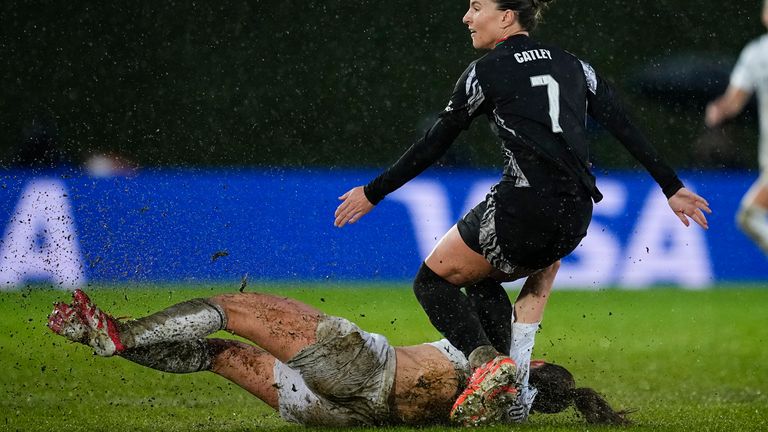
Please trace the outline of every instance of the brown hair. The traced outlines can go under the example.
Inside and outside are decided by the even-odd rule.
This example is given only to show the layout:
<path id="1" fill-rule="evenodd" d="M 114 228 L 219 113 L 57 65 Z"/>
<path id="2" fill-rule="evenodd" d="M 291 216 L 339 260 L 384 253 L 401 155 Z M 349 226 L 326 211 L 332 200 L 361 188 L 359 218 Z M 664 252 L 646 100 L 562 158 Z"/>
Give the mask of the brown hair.
<path id="1" fill-rule="evenodd" d="M 538 389 L 539 393 L 534 400 L 531 412 L 552 413 L 561 412 L 573 405 L 586 422 L 592 424 L 623 425 L 632 424 L 627 417 L 629 410 L 615 411 L 601 394 L 590 388 L 576 388 L 574 377 L 568 370 L 561 366 L 541 361 L 531 361 L 530 384 Z"/>
<path id="2" fill-rule="evenodd" d="M 494 0 L 497 5 L 497 10 L 512 10 L 517 12 L 519 21 L 522 27 L 528 31 L 533 31 L 542 18 L 543 11 L 547 8 L 549 3 L 554 0 Z"/>

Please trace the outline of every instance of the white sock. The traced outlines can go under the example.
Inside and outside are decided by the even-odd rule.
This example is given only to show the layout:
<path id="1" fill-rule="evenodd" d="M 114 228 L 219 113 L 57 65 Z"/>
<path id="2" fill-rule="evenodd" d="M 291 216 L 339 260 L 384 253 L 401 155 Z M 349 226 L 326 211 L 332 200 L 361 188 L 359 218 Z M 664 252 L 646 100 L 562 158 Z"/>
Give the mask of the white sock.
<path id="1" fill-rule="evenodd" d="M 193 340 L 199 339 L 226 328 L 226 316 L 224 311 L 220 306 L 205 299 L 193 299 L 172 306 L 149 316 L 130 321 L 120 322 L 120 337 L 126 348 L 135 348 L 157 344 Z"/>
<path id="2" fill-rule="evenodd" d="M 540 323 L 522 323 L 514 322 L 512 325 L 512 345 L 510 348 L 510 356 L 515 362 L 518 370 L 516 381 L 519 388 L 526 389 L 528 386 L 530 362 L 536 334 Z"/>

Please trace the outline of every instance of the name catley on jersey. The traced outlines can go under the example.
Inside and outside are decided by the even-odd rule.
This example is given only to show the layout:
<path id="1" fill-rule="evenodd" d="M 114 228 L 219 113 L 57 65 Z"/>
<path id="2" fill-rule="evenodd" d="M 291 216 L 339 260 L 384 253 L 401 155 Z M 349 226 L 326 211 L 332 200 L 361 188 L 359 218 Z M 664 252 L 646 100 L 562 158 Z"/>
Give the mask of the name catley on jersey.
<path id="1" fill-rule="evenodd" d="M 524 35 L 515 35 L 501 42 L 486 55 L 470 64 L 458 81 L 447 108 L 425 136 L 414 144 L 396 163 L 366 186 L 366 197 L 375 204 L 424 170 L 442 155 L 461 131 L 466 129 L 477 116 L 486 115 L 492 128 L 502 141 L 505 165 L 501 184 L 522 187 L 562 189 L 570 184 L 577 196 L 587 194 L 596 202 L 602 198 L 590 171 L 589 152 L 585 129 L 588 114 L 610 131 L 651 174 L 668 198 L 683 186 L 672 169 L 662 161 L 655 150 L 628 118 L 612 89 L 595 71 L 593 67 L 564 50 L 537 42 Z"/>
<path id="2" fill-rule="evenodd" d="M 579 180 L 597 202 L 601 197 L 589 168 L 589 146 L 585 135 L 586 115 L 590 115 L 621 138 L 652 173 L 657 175 L 661 185 L 676 180 L 673 172 L 658 164 L 658 158 L 653 149 L 629 121 L 610 86 L 596 73 L 592 66 L 562 49 L 543 45 L 525 36 L 515 36 L 504 41 L 488 54 L 470 65 L 459 80 L 445 113 L 457 112 L 467 126 L 476 115 L 485 114 L 490 119 L 492 127 L 504 143 L 507 156 L 533 151 L 552 161 Z M 517 163 L 513 160 L 506 165 L 514 168 Z M 535 166 L 521 172 L 535 171 Z"/>

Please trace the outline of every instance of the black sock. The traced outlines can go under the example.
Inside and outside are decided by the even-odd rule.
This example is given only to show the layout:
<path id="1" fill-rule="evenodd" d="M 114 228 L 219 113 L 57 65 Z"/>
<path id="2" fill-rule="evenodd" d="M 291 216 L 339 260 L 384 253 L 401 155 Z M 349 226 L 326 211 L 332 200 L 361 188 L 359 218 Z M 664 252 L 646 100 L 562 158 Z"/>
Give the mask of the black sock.
<path id="1" fill-rule="evenodd" d="M 508 355 L 511 347 L 512 333 L 511 327 L 513 312 L 513 305 L 507 293 L 501 283 L 492 278 L 487 278 L 465 289 L 466 293 L 480 320 L 482 326 L 489 340 L 497 351 Z"/>
<path id="2" fill-rule="evenodd" d="M 461 351 L 468 357 L 477 347 L 491 344 L 482 326 L 479 318 L 467 296 L 463 294 L 457 286 L 453 285 L 432 271 L 426 264 L 422 264 L 414 281 L 414 293 L 433 325 L 450 343 Z"/>
<path id="3" fill-rule="evenodd" d="M 125 350 L 120 356 L 137 364 L 157 370 L 172 373 L 191 373 L 210 369 L 216 350 L 214 345 L 210 344 L 209 339 L 193 339 L 195 340 L 164 342 Z"/>

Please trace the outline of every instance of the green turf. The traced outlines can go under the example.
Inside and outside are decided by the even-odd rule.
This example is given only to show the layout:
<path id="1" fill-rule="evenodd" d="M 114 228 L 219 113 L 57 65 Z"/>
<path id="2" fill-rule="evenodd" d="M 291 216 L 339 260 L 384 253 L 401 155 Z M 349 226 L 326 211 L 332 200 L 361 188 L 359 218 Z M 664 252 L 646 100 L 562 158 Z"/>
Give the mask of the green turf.
<path id="1" fill-rule="evenodd" d="M 699 292 L 665 289 L 641 291 L 555 292 L 550 302 L 542 331 L 538 334 L 535 355 L 566 365 L 581 384 L 599 389 L 616 407 L 637 409 L 632 418 L 636 424 L 626 430 L 723 431 L 768 430 L 768 289 L 734 286 Z M 212 374 L 172 375 L 145 369 L 118 358 L 95 358 L 87 348 L 70 343 L 48 331 L 44 323 L 54 300 L 69 300 L 68 293 L 39 288 L 0 294 L 0 430 L 133 431 L 223 431 L 300 429 L 284 422 L 265 405 L 237 387 Z M 288 295 L 352 320 L 367 330 L 383 333 L 395 344 L 410 344 L 438 338 L 406 285 L 373 285 L 363 289 L 353 286 L 275 284 L 258 289 Z M 91 297 L 113 315 L 141 316 L 187 298 L 212 295 L 228 288 L 218 286 L 200 286 L 192 290 L 174 286 L 152 287 L 116 287 L 90 290 Z M 570 411 L 555 416 L 535 415 L 520 430 L 580 431 L 588 428 Z"/>

